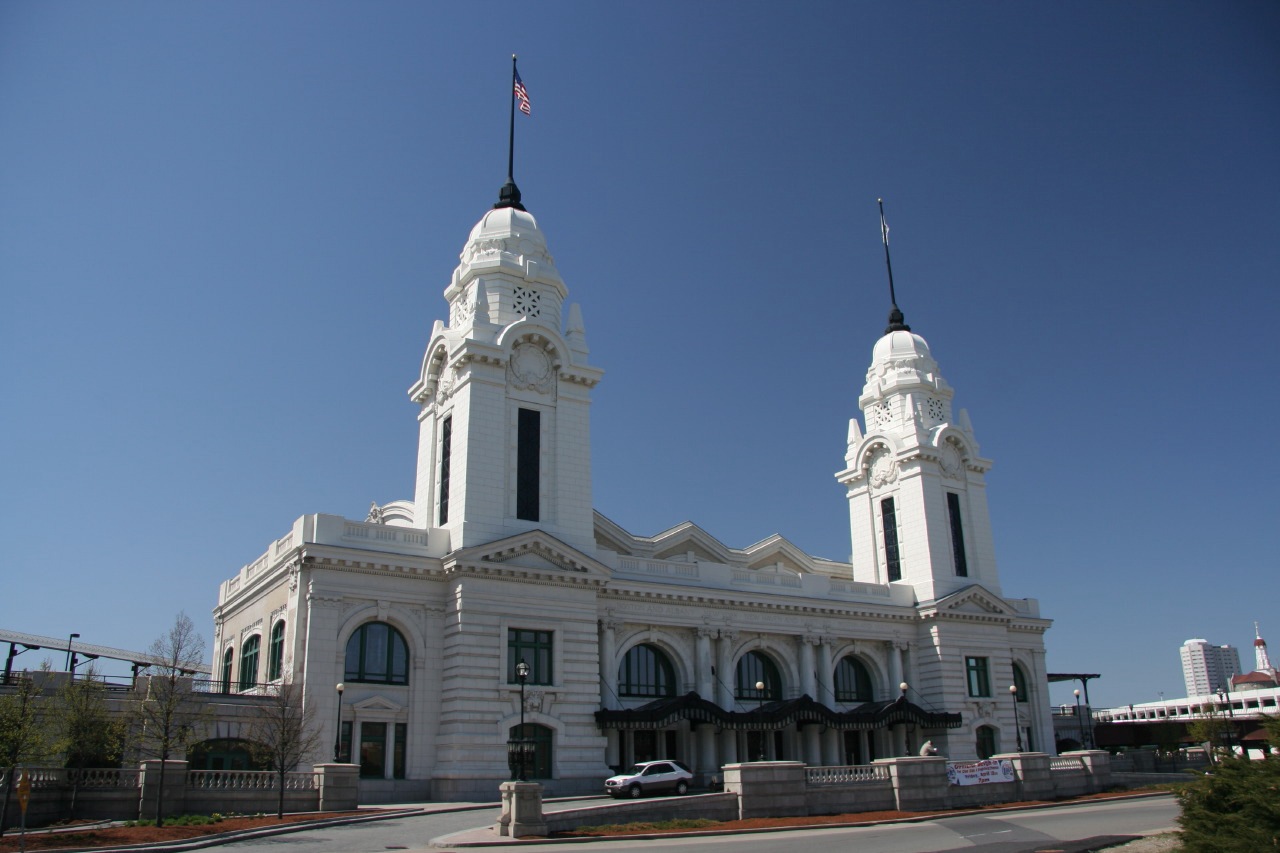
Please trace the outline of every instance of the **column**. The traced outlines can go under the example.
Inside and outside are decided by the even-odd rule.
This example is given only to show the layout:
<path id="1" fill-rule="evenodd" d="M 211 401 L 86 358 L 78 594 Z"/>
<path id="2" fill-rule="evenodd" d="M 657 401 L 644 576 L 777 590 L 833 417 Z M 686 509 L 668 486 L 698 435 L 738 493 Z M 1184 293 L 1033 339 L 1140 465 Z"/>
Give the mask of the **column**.
<path id="1" fill-rule="evenodd" d="M 713 702 L 715 698 L 715 680 L 712 672 L 713 666 L 711 647 L 712 638 L 717 634 L 716 629 L 705 627 L 696 628 L 696 655 L 695 666 L 696 688 L 699 696 Z"/>
<path id="2" fill-rule="evenodd" d="M 717 652 L 717 681 L 718 693 L 716 701 L 722 708 L 732 710 L 735 703 L 734 694 L 733 648 L 737 633 L 736 631 L 721 629 L 719 633 L 719 638 Z"/>
<path id="3" fill-rule="evenodd" d="M 817 692 L 814 698 L 818 701 L 829 706 L 833 705 L 835 700 L 833 685 L 834 669 L 832 655 L 832 650 L 834 638 L 830 636 L 819 637 L 816 688 Z"/>
<path id="4" fill-rule="evenodd" d="M 800 670 L 801 692 L 818 701 L 822 701 L 818 694 L 814 648 L 821 641 L 817 635 L 805 635 L 800 638 Z"/>
<path id="5" fill-rule="evenodd" d="M 899 694 L 899 686 L 904 679 L 902 660 L 897 641 L 886 641 L 885 646 L 888 658 L 888 671 L 890 684 L 886 686 L 885 699 L 895 699 Z"/>
<path id="6" fill-rule="evenodd" d="M 601 683 L 601 706 L 606 709 L 615 709 L 619 707 L 617 696 L 617 669 L 615 665 L 616 651 L 616 631 L 622 624 L 614 620 L 600 620 L 599 671 Z"/>

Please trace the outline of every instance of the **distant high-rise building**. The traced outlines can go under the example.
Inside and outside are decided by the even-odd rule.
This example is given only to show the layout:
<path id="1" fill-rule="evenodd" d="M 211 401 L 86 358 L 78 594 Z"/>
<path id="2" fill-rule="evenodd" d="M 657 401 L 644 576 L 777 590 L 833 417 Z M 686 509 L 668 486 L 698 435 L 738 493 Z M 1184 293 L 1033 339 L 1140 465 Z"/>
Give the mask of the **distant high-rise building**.
<path id="1" fill-rule="evenodd" d="M 1181 646 L 1180 651 L 1185 684 L 1188 696 L 1206 695 L 1220 689 L 1230 689 L 1231 677 L 1241 672 L 1238 648 L 1228 645 L 1213 646 L 1204 639 L 1189 639 Z"/>

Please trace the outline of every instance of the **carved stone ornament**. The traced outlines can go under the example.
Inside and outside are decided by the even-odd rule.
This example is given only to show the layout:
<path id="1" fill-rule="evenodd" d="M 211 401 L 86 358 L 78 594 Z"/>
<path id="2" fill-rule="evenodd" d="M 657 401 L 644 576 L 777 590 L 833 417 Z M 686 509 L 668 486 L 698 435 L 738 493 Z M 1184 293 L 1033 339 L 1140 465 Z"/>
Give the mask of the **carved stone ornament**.
<path id="1" fill-rule="evenodd" d="M 527 689 L 524 698 L 524 706 L 526 711 L 541 712 L 544 698 L 544 691 L 540 689 Z"/>
<path id="2" fill-rule="evenodd" d="M 939 463 L 942 471 L 947 477 L 958 478 L 963 468 L 963 456 L 953 441 L 947 440 L 942 446 L 939 453 Z"/>
<path id="3" fill-rule="evenodd" d="M 512 386 L 518 389 L 533 389 L 547 394 L 551 389 L 554 377 L 553 365 L 550 357 L 544 348 L 531 342 L 521 342 L 514 348 L 509 364 L 509 379 Z"/>
<path id="4" fill-rule="evenodd" d="M 455 382 L 452 371 L 441 376 L 436 387 L 436 392 L 437 400 L 441 402 L 448 400 L 453 394 Z"/>
<path id="5" fill-rule="evenodd" d="M 382 508 L 377 505 L 376 502 L 371 502 L 371 506 L 369 511 L 365 520 L 365 523 L 384 524 L 383 512 Z"/>
<path id="6" fill-rule="evenodd" d="M 872 455 L 869 466 L 870 482 L 873 487 L 881 487 L 896 480 L 897 474 L 897 463 L 885 448 L 880 447 Z"/>
<path id="7" fill-rule="evenodd" d="M 478 240 L 471 244 L 466 259 L 468 261 L 473 261 L 478 258 L 489 257 L 495 256 L 503 251 L 506 247 L 506 241 L 501 238 L 490 238 L 488 239 Z"/>

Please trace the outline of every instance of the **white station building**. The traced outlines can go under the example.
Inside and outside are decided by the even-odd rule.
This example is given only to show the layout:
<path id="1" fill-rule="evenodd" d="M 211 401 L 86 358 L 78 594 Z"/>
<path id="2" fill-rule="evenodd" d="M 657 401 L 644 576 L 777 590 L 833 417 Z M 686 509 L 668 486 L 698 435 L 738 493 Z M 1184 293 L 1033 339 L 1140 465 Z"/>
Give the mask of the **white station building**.
<path id="1" fill-rule="evenodd" d="M 997 570 L 983 479 L 990 465 L 923 338 L 909 330 L 895 305 L 888 331 L 874 344 L 859 407 L 866 424 L 852 418 L 837 480 L 847 487 L 852 549 L 850 564 L 812 557 L 778 535 L 738 549 L 689 522 L 653 535 L 634 535 L 593 507 L 589 409 L 603 371 L 591 362 L 583 316 L 569 297 L 542 232 L 510 181 L 497 204 L 473 227 L 446 288 L 447 323 L 437 320 L 409 393 L 421 424 L 413 499 L 373 507 L 364 521 L 320 514 L 303 516 L 261 556 L 221 585 L 216 609 L 214 670 L 224 692 L 255 692 L 282 678 L 304 683 L 306 700 L 345 759 L 360 763 L 364 801 L 493 799 L 499 783 L 510 778 L 506 742 L 521 733 L 535 744 L 530 774 L 553 795 L 598 791 L 611 769 L 652 758 L 678 758 L 704 779 L 732 761 L 785 759 L 816 765 L 856 764 L 917 751 L 926 740 L 955 760 L 1013 751 L 1054 749 L 1043 641 L 1048 626 L 1035 600 L 1004 598 Z M 530 668 L 523 686 L 515 673 L 522 660 Z"/>

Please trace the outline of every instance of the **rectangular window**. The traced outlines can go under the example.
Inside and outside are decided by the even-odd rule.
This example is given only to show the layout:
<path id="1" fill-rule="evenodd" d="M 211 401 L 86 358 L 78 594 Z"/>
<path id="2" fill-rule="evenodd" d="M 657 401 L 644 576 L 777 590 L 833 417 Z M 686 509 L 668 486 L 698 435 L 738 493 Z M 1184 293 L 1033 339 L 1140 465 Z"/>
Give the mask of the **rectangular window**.
<path id="1" fill-rule="evenodd" d="M 521 408 L 518 411 L 517 440 L 516 491 L 516 517 L 523 520 L 540 521 L 539 509 L 540 475 L 540 411 Z"/>
<path id="2" fill-rule="evenodd" d="M 888 581 L 901 581 L 901 569 L 896 521 L 896 512 L 893 497 L 888 497 L 881 501 L 883 535 Z"/>
<path id="3" fill-rule="evenodd" d="M 380 722 L 363 722 L 360 727 L 360 776 L 364 778 L 384 778 L 386 761 L 386 723 Z"/>
<path id="4" fill-rule="evenodd" d="M 508 683 L 518 683 L 516 666 L 522 660 L 529 665 L 529 675 L 525 683 L 547 685 L 552 684 L 552 651 L 553 633 L 549 631 L 541 631 L 511 628 L 508 635 Z"/>
<path id="5" fill-rule="evenodd" d="M 968 695 L 972 697 L 991 697 L 988 657 L 966 657 L 966 665 L 968 689 Z"/>
<path id="6" fill-rule="evenodd" d="M 407 723 L 395 723 L 395 736 L 393 760 L 393 779 L 405 779 Z"/>
<path id="7" fill-rule="evenodd" d="M 445 418 L 441 426 L 440 470 L 439 479 L 439 525 L 444 526 L 448 521 L 450 482 L 451 443 L 452 419 L 451 415 Z"/>
<path id="8" fill-rule="evenodd" d="M 957 493 L 947 492 L 947 499 L 955 572 L 957 576 L 968 576 L 959 496 Z"/>

